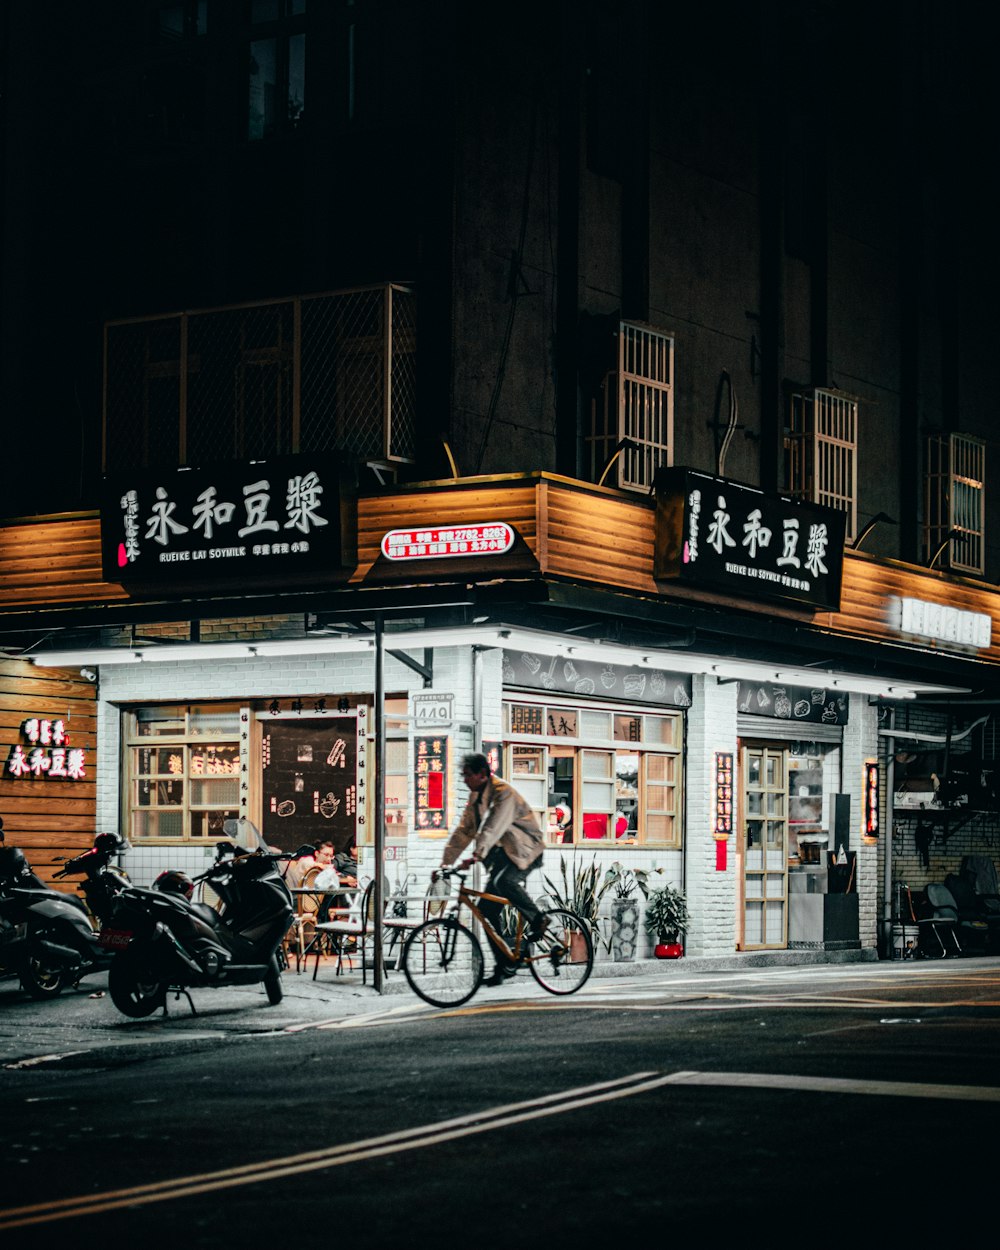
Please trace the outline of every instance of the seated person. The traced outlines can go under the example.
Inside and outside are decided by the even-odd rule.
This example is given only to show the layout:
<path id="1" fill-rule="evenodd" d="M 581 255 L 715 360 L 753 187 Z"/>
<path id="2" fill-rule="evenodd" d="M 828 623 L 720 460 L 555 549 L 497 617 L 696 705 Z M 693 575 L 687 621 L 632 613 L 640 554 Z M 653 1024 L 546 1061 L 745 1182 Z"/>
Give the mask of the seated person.
<path id="1" fill-rule="evenodd" d="M 357 886 L 357 852 L 356 843 L 353 838 L 348 845 L 334 856 L 333 863 L 344 885 Z"/>

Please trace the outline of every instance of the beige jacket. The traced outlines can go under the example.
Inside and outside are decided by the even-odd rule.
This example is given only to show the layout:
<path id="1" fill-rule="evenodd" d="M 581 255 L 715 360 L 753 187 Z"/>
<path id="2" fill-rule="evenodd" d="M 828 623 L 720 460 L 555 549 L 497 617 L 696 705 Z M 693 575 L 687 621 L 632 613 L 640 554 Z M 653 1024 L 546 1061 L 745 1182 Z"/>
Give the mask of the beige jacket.
<path id="1" fill-rule="evenodd" d="M 480 795 L 471 794 L 460 822 L 445 845 L 442 861 L 443 866 L 453 864 L 470 842 L 475 842 L 475 854 L 482 860 L 497 843 L 515 865 L 523 869 L 529 868 L 538 859 L 544 848 L 544 838 L 533 811 L 521 795 L 503 780 L 492 776 Z"/>

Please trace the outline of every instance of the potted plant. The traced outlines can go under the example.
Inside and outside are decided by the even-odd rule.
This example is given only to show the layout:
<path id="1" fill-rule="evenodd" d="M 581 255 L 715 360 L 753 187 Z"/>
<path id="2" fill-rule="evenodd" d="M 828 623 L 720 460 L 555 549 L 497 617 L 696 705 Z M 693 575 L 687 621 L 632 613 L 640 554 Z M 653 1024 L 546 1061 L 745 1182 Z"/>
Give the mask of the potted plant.
<path id="1" fill-rule="evenodd" d="M 607 881 L 601 881 L 601 874 L 595 856 L 590 865 L 576 865 L 571 884 L 564 857 L 559 861 L 562 880 L 562 890 L 546 874 L 545 879 L 547 888 L 558 906 L 574 912 L 589 928 L 595 949 L 600 942 L 599 911 L 601 900 L 609 887 Z"/>
<path id="2" fill-rule="evenodd" d="M 611 912 L 611 949 L 615 963 L 632 961 L 635 957 L 639 928 L 639 904 L 636 895 L 639 891 L 645 899 L 648 895 L 648 871 L 640 868 L 627 868 L 616 860 L 606 872 L 600 892 L 612 891 Z"/>
<path id="3" fill-rule="evenodd" d="M 682 891 L 668 884 L 650 891 L 648 895 L 644 920 L 646 931 L 657 938 L 653 953 L 659 958 L 677 958 L 683 954 L 683 948 L 679 940 L 681 935 L 685 933 L 690 921 L 685 895 Z"/>

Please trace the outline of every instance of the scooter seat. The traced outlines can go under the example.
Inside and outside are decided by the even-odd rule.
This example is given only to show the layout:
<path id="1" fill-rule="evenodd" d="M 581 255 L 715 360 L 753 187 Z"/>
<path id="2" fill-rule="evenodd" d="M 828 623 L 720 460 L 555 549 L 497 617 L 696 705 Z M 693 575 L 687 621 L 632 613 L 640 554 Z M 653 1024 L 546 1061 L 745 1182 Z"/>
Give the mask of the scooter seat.
<path id="1" fill-rule="evenodd" d="M 193 901 L 190 905 L 195 914 L 201 919 L 214 928 L 218 927 L 220 918 L 218 912 L 206 903 L 198 901 Z"/>

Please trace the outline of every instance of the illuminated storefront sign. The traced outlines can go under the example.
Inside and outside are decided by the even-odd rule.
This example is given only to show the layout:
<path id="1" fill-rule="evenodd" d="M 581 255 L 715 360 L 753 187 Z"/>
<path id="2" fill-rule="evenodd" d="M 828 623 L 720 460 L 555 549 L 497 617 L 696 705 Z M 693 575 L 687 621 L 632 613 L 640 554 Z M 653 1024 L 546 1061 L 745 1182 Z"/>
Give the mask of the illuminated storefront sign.
<path id="1" fill-rule="evenodd" d="M 4 770 L 8 776 L 18 779 L 58 778 L 73 781 L 86 780 L 86 755 L 84 749 L 71 747 L 63 721 L 33 718 L 24 721 L 20 727 L 24 742 L 12 745 Z"/>
<path id="2" fill-rule="evenodd" d="M 103 573 L 106 581 L 176 586 L 249 577 L 262 583 L 298 582 L 342 565 L 338 468 L 331 457 L 284 457 L 261 461 L 222 464 L 189 469 L 121 474 L 106 480 L 101 516 Z"/>
<path id="3" fill-rule="evenodd" d="M 733 794 L 734 756 L 732 752 L 715 752 L 714 823 L 713 835 L 718 839 L 725 839 L 733 832 Z"/>
<path id="4" fill-rule="evenodd" d="M 381 545 L 382 554 L 386 559 L 394 561 L 471 556 L 496 555 L 508 552 L 514 544 L 515 535 L 511 526 L 504 522 L 487 523 L 393 530 L 384 535 Z"/>
<path id="5" fill-rule="evenodd" d="M 666 580 L 674 579 L 741 598 L 790 600 L 809 607 L 839 609 L 846 514 L 782 496 L 772 496 L 740 484 L 681 468 L 662 470 L 657 474 L 655 577 Z"/>
<path id="6" fill-rule="evenodd" d="M 879 834 L 879 773 L 877 761 L 869 760 L 864 763 L 863 822 L 863 835 L 868 838 L 877 838 Z"/>
<path id="7" fill-rule="evenodd" d="M 447 794 L 448 738 L 444 736 L 418 737 L 414 739 L 415 822 L 417 830 L 427 832 L 447 829 Z"/>
<path id="8" fill-rule="evenodd" d="M 992 618 L 986 613 L 977 613 L 941 604 L 910 598 L 891 597 L 889 601 L 889 619 L 891 624 L 901 632 L 963 647 L 986 649 L 991 645 Z"/>

